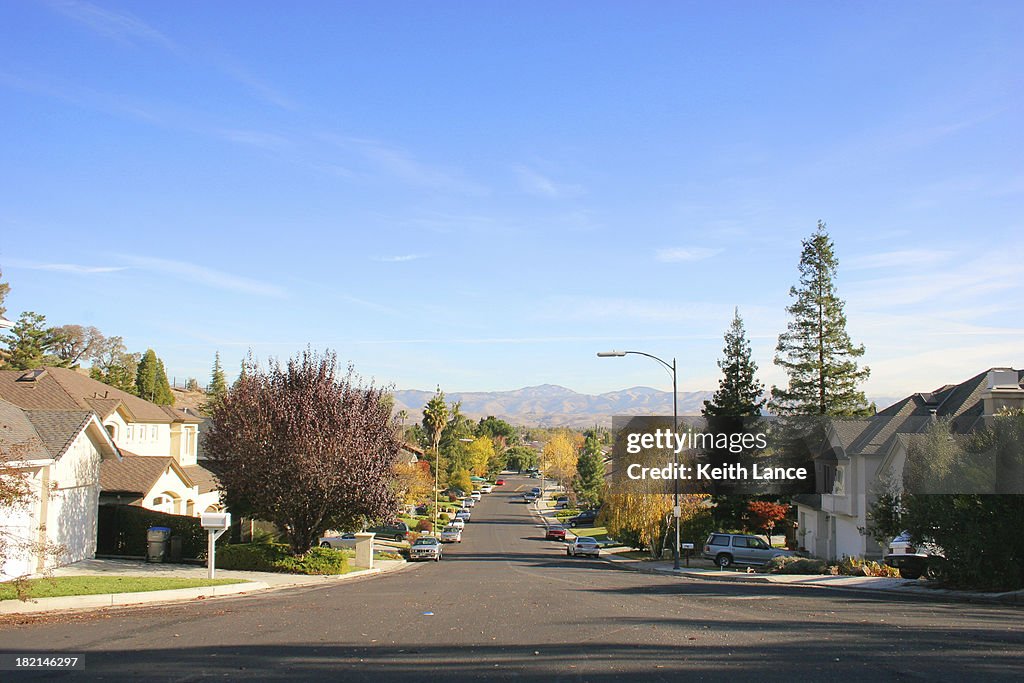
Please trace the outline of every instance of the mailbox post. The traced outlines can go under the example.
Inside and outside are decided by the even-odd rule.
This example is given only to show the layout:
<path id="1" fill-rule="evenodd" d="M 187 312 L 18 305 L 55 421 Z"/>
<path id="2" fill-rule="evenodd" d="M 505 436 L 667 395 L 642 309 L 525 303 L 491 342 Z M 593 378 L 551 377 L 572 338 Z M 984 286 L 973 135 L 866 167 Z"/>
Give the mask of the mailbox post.
<path id="1" fill-rule="evenodd" d="M 208 577 L 214 580 L 216 571 L 215 562 L 215 543 L 218 538 L 229 529 L 231 522 L 231 517 L 230 513 L 207 513 L 200 514 L 201 526 L 208 531 Z"/>
<path id="2" fill-rule="evenodd" d="M 691 551 L 695 549 L 695 543 L 684 543 L 680 546 L 685 552 L 686 567 L 690 567 L 690 555 Z"/>

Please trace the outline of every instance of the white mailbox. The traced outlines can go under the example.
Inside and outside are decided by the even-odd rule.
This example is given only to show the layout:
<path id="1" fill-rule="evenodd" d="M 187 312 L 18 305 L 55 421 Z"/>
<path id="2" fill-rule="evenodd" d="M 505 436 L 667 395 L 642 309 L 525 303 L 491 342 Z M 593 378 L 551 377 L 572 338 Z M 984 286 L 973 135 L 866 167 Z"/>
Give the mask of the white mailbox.
<path id="1" fill-rule="evenodd" d="M 680 547 L 684 550 L 693 550 L 694 548 L 694 544 L 692 543 L 682 543 Z"/>
<path id="2" fill-rule="evenodd" d="M 231 525 L 231 517 L 230 513 L 215 513 L 207 512 L 201 514 L 200 520 L 202 528 L 215 530 L 220 529 L 228 529 Z"/>

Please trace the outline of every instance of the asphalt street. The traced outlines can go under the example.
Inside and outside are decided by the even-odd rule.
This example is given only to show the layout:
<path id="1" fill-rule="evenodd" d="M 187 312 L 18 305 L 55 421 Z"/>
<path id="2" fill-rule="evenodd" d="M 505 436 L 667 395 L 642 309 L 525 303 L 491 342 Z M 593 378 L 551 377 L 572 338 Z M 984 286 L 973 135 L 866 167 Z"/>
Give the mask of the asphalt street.
<path id="1" fill-rule="evenodd" d="M 159 681 L 224 680 L 453 681 L 485 678 L 556 681 L 675 681 L 680 679 L 717 681 L 922 680 L 933 681 L 1024 680 L 1024 612 L 1018 607 L 940 601 L 936 599 L 785 585 L 705 581 L 619 570 L 600 560 L 566 557 L 563 544 L 547 541 L 515 489 L 534 484 L 533 480 L 514 478 L 476 505 L 462 544 L 445 546 L 444 558 L 379 577 L 335 585 L 153 608 L 112 610 L 84 615 L 10 619 L 0 624 L 0 653 L 75 653 L 85 656 L 85 672 L 0 673 L 0 680 L 136 680 Z"/>

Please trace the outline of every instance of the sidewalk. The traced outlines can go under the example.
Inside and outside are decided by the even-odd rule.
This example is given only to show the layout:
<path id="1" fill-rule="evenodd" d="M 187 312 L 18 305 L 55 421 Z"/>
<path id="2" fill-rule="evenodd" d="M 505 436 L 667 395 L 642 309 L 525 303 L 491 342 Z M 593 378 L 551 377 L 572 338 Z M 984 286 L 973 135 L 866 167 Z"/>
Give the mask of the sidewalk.
<path id="1" fill-rule="evenodd" d="M 409 565 L 403 560 L 375 560 L 373 569 L 363 569 L 340 575 L 306 575 L 217 569 L 217 579 L 237 579 L 239 583 L 208 587 L 127 593 L 41 598 L 25 602 L 18 600 L 0 600 L 0 615 L 36 613 L 158 603 L 182 602 L 197 599 L 256 593 L 302 586 L 316 586 L 332 583 L 339 583 L 399 570 Z M 205 566 L 173 564 L 149 564 L 142 561 L 106 559 L 88 559 L 54 570 L 52 576 L 133 576 L 191 578 L 207 578 L 207 570 Z"/>
<path id="2" fill-rule="evenodd" d="M 649 573 L 676 575 L 694 579 L 808 586 L 823 588 L 876 591 L 944 598 L 967 601 L 1016 605 L 1024 605 L 1024 590 L 1001 593 L 988 593 L 932 588 L 918 580 L 884 577 L 818 575 L 795 575 L 751 573 L 713 569 L 689 568 L 674 570 L 672 561 L 646 561 L 619 557 L 611 552 L 601 556 L 618 568 Z"/>
<path id="3" fill-rule="evenodd" d="M 705 568 L 683 568 L 674 571 L 672 561 L 652 561 L 621 557 L 617 553 L 627 549 L 623 548 L 602 548 L 601 558 L 617 568 L 648 573 L 675 575 L 693 579 L 808 586 L 823 588 L 876 591 L 944 598 L 972 602 L 1024 605 L 1024 590 L 1001 593 L 988 593 L 932 588 L 918 580 L 884 577 L 817 575 L 794 575 L 751 573 Z M 542 508 L 539 500 L 533 512 L 546 527 L 557 522 L 554 509 Z M 575 537 L 567 529 L 567 541 Z"/>

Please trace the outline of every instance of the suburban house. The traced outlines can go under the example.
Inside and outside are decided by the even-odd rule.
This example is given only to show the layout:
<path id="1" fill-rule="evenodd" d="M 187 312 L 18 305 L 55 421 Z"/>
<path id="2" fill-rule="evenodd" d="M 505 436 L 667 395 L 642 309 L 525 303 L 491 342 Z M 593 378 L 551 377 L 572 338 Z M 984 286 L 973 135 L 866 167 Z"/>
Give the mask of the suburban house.
<path id="1" fill-rule="evenodd" d="M 867 533 L 867 510 L 882 489 L 892 481 L 901 482 L 908 445 L 922 436 L 936 419 L 949 419 L 952 436 L 969 434 L 982 428 L 1001 410 L 1024 408 L 1024 370 L 994 367 L 959 384 L 944 386 L 930 393 L 916 393 L 865 419 L 836 420 L 830 425 L 825 442 L 816 450 L 815 467 L 819 487 L 823 482 L 828 492 L 798 495 L 794 499 L 798 513 L 798 538 L 800 545 L 818 557 L 834 560 L 847 556 L 880 557 L 884 551 Z"/>
<path id="2" fill-rule="evenodd" d="M 71 409 L 25 409 L 0 398 L 0 465 L 25 477 L 29 494 L 27 503 L 0 509 L 0 532 L 7 549 L 0 571 L 0 581 L 38 572 L 93 556 L 96 548 L 100 472 L 102 463 L 116 463 L 121 459 L 117 448 L 93 410 Z"/>
<path id="3" fill-rule="evenodd" d="M 100 489 L 99 504 L 127 503 L 168 513 L 197 516 L 203 512 L 219 510 L 222 506 L 214 475 L 199 463 L 197 457 L 201 418 L 186 411 L 155 404 L 100 382 L 72 369 L 48 367 L 30 371 L 0 371 L 0 397 L 25 410 L 91 411 L 95 413 L 111 441 L 117 445 L 122 457 L 103 461 L 99 477 Z"/>

